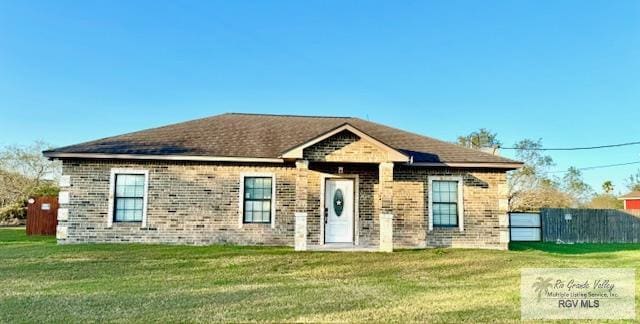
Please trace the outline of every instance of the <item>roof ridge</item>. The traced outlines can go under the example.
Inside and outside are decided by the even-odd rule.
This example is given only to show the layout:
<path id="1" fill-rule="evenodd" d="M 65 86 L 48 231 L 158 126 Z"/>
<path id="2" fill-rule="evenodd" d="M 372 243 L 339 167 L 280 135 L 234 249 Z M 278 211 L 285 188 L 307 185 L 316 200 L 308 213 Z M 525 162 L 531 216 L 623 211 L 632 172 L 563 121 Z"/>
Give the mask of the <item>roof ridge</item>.
<path id="1" fill-rule="evenodd" d="M 307 115 L 285 114 L 279 114 L 257 113 L 251 113 L 231 112 L 227 112 L 226 115 L 238 115 L 257 116 L 261 116 L 284 117 L 291 117 L 314 118 L 324 118 L 347 119 L 355 119 L 355 117 L 345 116 L 339 116 Z"/>

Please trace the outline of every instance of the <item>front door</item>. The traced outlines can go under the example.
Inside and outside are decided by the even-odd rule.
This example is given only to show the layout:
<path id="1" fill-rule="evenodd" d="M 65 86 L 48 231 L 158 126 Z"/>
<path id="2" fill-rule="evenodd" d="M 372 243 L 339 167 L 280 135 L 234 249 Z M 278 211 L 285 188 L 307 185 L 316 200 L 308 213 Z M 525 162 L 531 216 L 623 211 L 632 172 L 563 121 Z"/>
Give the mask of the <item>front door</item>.
<path id="1" fill-rule="evenodd" d="M 351 179 L 327 179 L 325 186 L 325 243 L 352 243 L 354 236 L 354 181 Z"/>

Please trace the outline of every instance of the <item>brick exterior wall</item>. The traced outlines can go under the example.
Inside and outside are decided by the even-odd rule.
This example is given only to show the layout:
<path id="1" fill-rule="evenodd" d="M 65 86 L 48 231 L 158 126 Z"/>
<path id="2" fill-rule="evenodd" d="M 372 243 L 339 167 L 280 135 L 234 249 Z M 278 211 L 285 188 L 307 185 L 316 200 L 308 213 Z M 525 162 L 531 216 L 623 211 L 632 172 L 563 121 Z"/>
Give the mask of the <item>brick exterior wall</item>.
<path id="1" fill-rule="evenodd" d="M 224 164 L 219 165 L 173 162 L 86 161 L 63 161 L 63 174 L 70 176 L 70 203 L 60 205 L 69 209 L 68 220 L 58 224 L 67 227 L 67 238 L 59 240 L 60 243 L 93 242 L 131 242 L 200 244 L 223 243 L 248 244 L 293 245 L 295 196 L 295 166 L 242 165 Z M 141 228 L 140 223 L 122 223 L 114 222 L 111 228 L 107 227 L 110 173 L 111 168 L 149 169 L 147 228 Z M 240 228 L 239 202 L 241 173 L 258 172 L 273 173 L 276 178 L 276 206 L 275 229 L 269 224 L 243 224 Z"/>
<path id="2" fill-rule="evenodd" d="M 344 131 L 313 145 L 303 150 L 303 156 L 305 160 L 313 161 L 338 162 L 370 162 L 375 163 L 388 161 L 388 153 L 377 146 L 368 141 L 362 140 L 356 135 L 348 131 Z"/>
<path id="3" fill-rule="evenodd" d="M 395 166 L 393 187 L 394 195 L 394 246 L 399 247 L 415 247 L 419 246 L 436 247 L 453 247 L 507 249 L 507 242 L 501 242 L 500 235 L 500 229 L 504 230 L 506 225 L 500 223 L 500 217 L 506 217 L 507 211 L 499 205 L 500 200 L 506 198 L 501 190 L 506 184 L 506 173 L 499 170 L 431 168 L 419 168 L 403 166 Z M 463 176 L 464 230 L 462 232 L 457 228 L 434 227 L 432 231 L 428 231 L 428 196 L 429 192 L 428 183 L 428 176 Z"/>
<path id="4" fill-rule="evenodd" d="M 337 168 L 342 167 L 343 175 L 357 178 L 358 213 L 356 223 L 357 242 L 361 245 L 378 245 L 380 237 L 380 215 L 383 211 L 381 189 L 392 195 L 393 233 L 394 246 L 407 248 L 444 246 L 505 249 L 507 243 L 499 236 L 505 225 L 499 219 L 507 213 L 500 201 L 504 199 L 505 173 L 500 170 L 429 168 L 395 165 L 391 175 L 384 175 L 385 186 L 381 186 L 379 164 L 386 154 L 374 145 L 342 133 L 304 150 L 304 156 L 310 159 L 308 168 L 304 165 L 209 163 L 166 161 L 63 160 L 63 174 L 69 176 L 71 187 L 61 189 L 70 193 L 70 202 L 59 207 L 68 209 L 68 219 L 59 221 L 59 226 L 67 233 L 58 239 L 60 243 L 101 242 L 124 242 L 202 244 L 226 243 L 243 244 L 286 245 L 293 246 L 295 230 L 294 211 L 307 209 L 307 244 L 316 245 L 322 243 L 323 207 L 321 203 L 321 182 L 328 176 L 339 176 Z M 115 223 L 108 228 L 110 173 L 112 168 L 144 169 L 149 171 L 147 226 L 141 229 L 140 223 Z M 464 178 L 464 231 L 460 232 L 458 228 L 436 228 L 428 232 L 428 178 L 432 175 L 458 175 Z M 240 224 L 239 208 L 241 173 L 274 173 L 276 180 L 276 212 L 274 229 L 270 224 Z M 322 154 L 333 159 L 339 156 L 348 157 L 344 163 L 327 163 L 320 158 Z M 296 196 L 307 197 L 306 204 L 296 203 Z M 368 163 L 350 163 L 354 160 Z"/>

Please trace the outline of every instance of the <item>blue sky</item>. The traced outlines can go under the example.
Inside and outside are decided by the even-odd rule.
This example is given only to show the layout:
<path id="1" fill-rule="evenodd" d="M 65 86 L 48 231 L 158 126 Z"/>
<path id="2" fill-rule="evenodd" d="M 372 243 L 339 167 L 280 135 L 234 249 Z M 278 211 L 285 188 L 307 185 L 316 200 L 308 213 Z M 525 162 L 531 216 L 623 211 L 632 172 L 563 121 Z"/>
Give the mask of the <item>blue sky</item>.
<path id="1" fill-rule="evenodd" d="M 640 1 L 214 1 L 0 1 L 0 144 L 26 144 L 41 138 L 55 145 L 63 145 L 225 112 L 241 112 L 357 116 L 446 140 L 482 127 L 493 129 L 507 146 L 523 138 L 542 138 L 546 147 L 587 146 L 640 140 Z M 640 160 L 640 145 L 621 148 L 582 152 L 553 153 L 557 170 Z M 638 169 L 639 165 L 587 171 L 584 177 L 598 190 L 603 180 L 612 179 L 619 190 L 623 190 L 623 179 Z"/>

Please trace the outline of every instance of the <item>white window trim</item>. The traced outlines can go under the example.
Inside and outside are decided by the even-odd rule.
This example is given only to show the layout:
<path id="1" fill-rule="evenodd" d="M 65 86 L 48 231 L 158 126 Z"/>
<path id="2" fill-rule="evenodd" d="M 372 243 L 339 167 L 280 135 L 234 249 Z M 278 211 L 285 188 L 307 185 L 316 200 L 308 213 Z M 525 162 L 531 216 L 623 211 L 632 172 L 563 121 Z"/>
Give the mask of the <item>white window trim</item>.
<path id="1" fill-rule="evenodd" d="M 113 168 L 110 174 L 109 200 L 108 217 L 108 223 L 107 227 L 113 227 L 114 219 L 115 188 L 115 180 L 117 174 L 130 174 L 145 175 L 143 202 L 143 213 L 142 217 L 141 228 L 145 228 L 147 225 L 148 194 L 149 178 L 149 171 L 141 169 Z"/>
<path id="2" fill-rule="evenodd" d="M 433 220 L 433 193 L 433 181 L 458 181 L 458 226 L 460 231 L 463 232 L 464 230 L 464 196 L 463 191 L 464 185 L 462 176 L 429 176 L 428 179 L 428 227 L 429 231 L 433 231 L 434 227 Z"/>
<path id="3" fill-rule="evenodd" d="M 272 180 L 271 205 L 271 228 L 275 228 L 276 210 L 276 177 L 274 173 L 240 173 L 240 185 L 238 205 L 239 207 L 239 228 L 241 228 L 245 225 L 244 222 L 244 185 L 246 177 L 270 177 Z"/>

